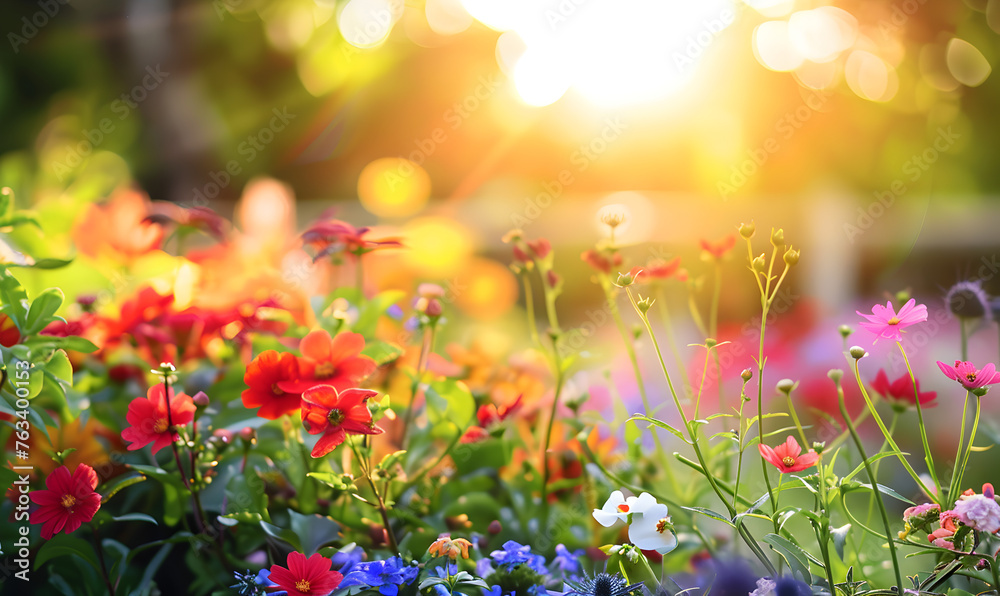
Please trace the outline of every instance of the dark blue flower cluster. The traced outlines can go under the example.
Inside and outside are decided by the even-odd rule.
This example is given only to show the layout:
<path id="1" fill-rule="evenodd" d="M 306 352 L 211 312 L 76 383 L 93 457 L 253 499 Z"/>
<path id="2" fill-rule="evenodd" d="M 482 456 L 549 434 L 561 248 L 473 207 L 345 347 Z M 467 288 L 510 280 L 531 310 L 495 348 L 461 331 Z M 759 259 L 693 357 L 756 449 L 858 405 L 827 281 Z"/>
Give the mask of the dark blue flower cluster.
<path id="1" fill-rule="evenodd" d="M 490 555 L 496 565 L 502 568 L 510 569 L 519 565 L 524 564 L 539 574 L 545 574 L 547 571 L 545 565 L 545 558 L 540 555 L 536 555 L 531 552 L 530 546 L 522 545 L 513 541 L 508 541 L 503 544 L 503 549 L 494 551 Z"/>
<path id="2" fill-rule="evenodd" d="M 400 585 L 406 585 L 413 582 L 419 573 L 419 568 L 413 565 L 406 565 L 400 557 L 396 556 L 389 559 L 369 562 L 356 563 L 340 584 L 340 588 L 352 586 L 366 586 L 377 589 L 384 596 L 397 596 Z"/>

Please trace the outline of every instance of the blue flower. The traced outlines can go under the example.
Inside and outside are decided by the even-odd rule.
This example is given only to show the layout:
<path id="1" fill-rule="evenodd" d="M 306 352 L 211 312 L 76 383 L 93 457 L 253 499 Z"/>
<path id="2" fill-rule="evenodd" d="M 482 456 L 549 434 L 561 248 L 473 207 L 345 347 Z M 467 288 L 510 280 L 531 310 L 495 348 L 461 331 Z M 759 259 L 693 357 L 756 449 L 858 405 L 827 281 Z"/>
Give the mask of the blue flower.
<path id="1" fill-rule="evenodd" d="M 330 557 L 332 561 L 332 569 L 337 571 L 346 576 L 354 569 L 355 565 L 361 562 L 364 555 L 363 548 L 354 548 L 348 551 L 339 551 Z"/>
<path id="2" fill-rule="evenodd" d="M 503 592 L 502 588 L 498 585 L 492 585 L 488 590 L 481 588 L 482 596 L 502 596 Z"/>
<path id="3" fill-rule="evenodd" d="M 389 559 L 356 564 L 351 572 L 341 581 L 340 588 L 358 585 L 374 588 L 378 588 L 379 593 L 385 596 L 397 596 L 400 585 L 408 584 L 415 580 L 419 572 L 418 568 L 411 565 L 404 564 L 401 558 L 397 556 Z"/>
<path id="4" fill-rule="evenodd" d="M 239 588 L 239 596 L 250 596 L 264 594 L 263 588 L 270 587 L 275 587 L 278 585 L 269 580 L 270 571 L 267 569 L 261 569 L 256 575 L 252 574 L 249 570 L 245 573 L 235 572 L 234 574 L 238 583 L 230 588 Z M 286 590 L 268 593 L 272 596 L 287 596 Z"/>
<path id="5" fill-rule="evenodd" d="M 578 575 L 581 571 L 580 558 L 584 556 L 584 550 L 580 549 L 574 551 L 570 551 L 562 544 L 556 545 L 556 555 L 553 560 L 554 567 L 559 570 L 565 575 Z"/>
<path id="6" fill-rule="evenodd" d="M 492 565 L 492 560 L 488 558 L 483 558 L 476 562 L 475 571 L 476 569 L 476 575 L 480 577 L 486 577 L 493 573 L 494 569 Z"/>
<path id="7" fill-rule="evenodd" d="M 457 562 L 450 562 L 447 564 L 447 568 L 443 566 L 438 566 L 431 570 L 431 573 L 440 578 L 445 578 L 458 573 L 458 569 Z"/>
<path id="8" fill-rule="evenodd" d="M 530 568 L 540 574 L 546 574 L 545 563 L 545 559 L 540 555 L 535 555 L 530 552 L 530 546 L 525 546 L 513 541 L 508 541 L 503 544 L 503 550 L 499 550 L 491 552 L 491 557 L 496 564 L 502 567 L 512 568 L 524 563 Z"/>

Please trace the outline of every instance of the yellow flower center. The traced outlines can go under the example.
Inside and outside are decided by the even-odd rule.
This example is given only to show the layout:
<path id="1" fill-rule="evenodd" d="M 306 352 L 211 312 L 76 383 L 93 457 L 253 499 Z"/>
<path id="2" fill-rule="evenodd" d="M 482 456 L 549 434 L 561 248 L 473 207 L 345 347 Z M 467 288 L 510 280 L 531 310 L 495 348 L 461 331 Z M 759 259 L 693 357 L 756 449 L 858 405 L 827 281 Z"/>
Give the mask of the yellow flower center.
<path id="1" fill-rule="evenodd" d="M 896 317 L 893 317 L 886 323 L 890 325 L 895 325 L 899 324 L 900 320 Z"/>
<path id="2" fill-rule="evenodd" d="M 304 579 L 296 581 L 295 586 L 297 590 L 304 593 L 308 593 L 310 591 L 311 585 L 309 581 Z"/>
<path id="3" fill-rule="evenodd" d="M 978 373 L 972 372 L 974 373 L 967 373 L 966 375 L 966 379 L 970 382 L 975 382 L 977 374 Z"/>
<path id="4" fill-rule="evenodd" d="M 327 418 L 330 424 L 334 426 L 338 426 L 343 422 L 346 416 L 342 410 L 338 408 L 339 409 L 332 409 L 328 414 Z"/>
<path id="5" fill-rule="evenodd" d="M 168 428 L 168 421 L 162 418 L 158 418 L 155 422 L 153 426 L 153 431 L 158 434 L 165 432 Z"/>
<path id="6" fill-rule="evenodd" d="M 66 493 L 61 499 L 61 504 L 64 508 L 69 509 L 75 505 L 77 501 L 75 497 Z"/>
<path id="7" fill-rule="evenodd" d="M 333 363 L 327 362 L 321 362 L 316 365 L 314 372 L 314 376 L 317 378 L 328 378 L 334 375 L 336 369 Z"/>
<path id="8" fill-rule="evenodd" d="M 787 467 L 792 467 L 795 463 L 795 458 L 794 458 L 790 456 L 787 456 L 782 459 L 782 463 Z"/>

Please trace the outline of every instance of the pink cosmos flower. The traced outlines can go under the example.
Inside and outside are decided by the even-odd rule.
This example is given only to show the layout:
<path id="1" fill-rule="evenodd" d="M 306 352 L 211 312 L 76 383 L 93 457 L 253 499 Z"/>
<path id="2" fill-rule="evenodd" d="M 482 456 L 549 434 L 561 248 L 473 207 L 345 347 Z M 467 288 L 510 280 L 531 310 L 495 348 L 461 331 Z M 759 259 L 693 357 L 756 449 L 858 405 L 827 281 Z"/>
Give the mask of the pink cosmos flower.
<path id="1" fill-rule="evenodd" d="M 983 369 L 979 370 L 970 362 L 956 360 L 954 366 L 950 366 L 940 361 L 937 363 L 942 372 L 949 378 L 957 381 L 965 388 L 971 390 L 977 389 L 992 384 L 1000 383 L 1000 374 L 992 363 L 987 364 Z"/>
<path id="2" fill-rule="evenodd" d="M 812 448 L 807 453 L 801 454 L 802 449 L 793 437 L 789 436 L 785 443 L 773 448 L 762 444 L 758 445 L 761 456 L 767 461 L 778 468 L 781 473 L 790 473 L 804 470 L 816 464 L 819 456 Z"/>
<path id="3" fill-rule="evenodd" d="M 976 530 L 992 533 L 1000 531 L 1000 504 L 996 503 L 993 485 L 988 483 L 983 485 L 983 493 L 961 497 L 956 503 L 953 511 L 962 523 Z"/>
<path id="4" fill-rule="evenodd" d="M 925 305 L 916 305 L 915 300 L 911 298 L 899 311 L 895 313 L 890 300 L 884 306 L 877 304 L 872 307 L 872 314 L 866 314 L 856 310 L 857 315 L 864 317 L 867 321 L 859 323 L 861 327 L 877 335 L 876 341 L 881 338 L 900 342 L 902 338 L 901 331 L 905 327 L 928 320 L 927 309 Z"/>

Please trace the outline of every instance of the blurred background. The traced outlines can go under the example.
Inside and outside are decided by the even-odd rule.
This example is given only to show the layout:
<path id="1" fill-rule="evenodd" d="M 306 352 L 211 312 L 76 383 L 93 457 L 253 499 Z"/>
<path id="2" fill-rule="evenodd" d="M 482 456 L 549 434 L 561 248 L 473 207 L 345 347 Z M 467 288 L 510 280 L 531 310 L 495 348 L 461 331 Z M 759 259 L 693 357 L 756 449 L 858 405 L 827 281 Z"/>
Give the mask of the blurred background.
<path id="1" fill-rule="evenodd" d="M 954 360 L 958 330 L 941 297 L 951 284 L 968 278 L 999 294 L 1000 140 L 1000 84 L 991 67 L 1000 57 L 1000 0 L 957 0 L 338 0 L 5 0 L 0 22 L 6 44 L 0 55 L 0 182 L 40 213 L 45 232 L 19 227 L 12 245 L 39 258 L 74 255 L 80 239 L 138 225 L 141 217 L 100 213 L 110 227 L 79 227 L 83 211 L 126 187 L 186 207 L 209 207 L 246 228 L 288 218 L 299 231 L 324 214 L 376 229 L 371 234 L 403 238 L 408 250 L 373 254 L 371 283 L 381 289 L 437 280 L 455 291 L 455 314 L 473 321 L 461 333 L 485 333 L 495 345 L 523 324 L 518 283 L 507 267 L 510 252 L 499 239 L 511 227 L 552 241 L 566 290 L 559 304 L 577 326 L 604 301 L 579 255 L 608 233 L 598 215 L 610 211 L 627 216 L 616 236 L 631 264 L 680 256 L 693 281 L 694 303 L 707 307 L 712 266 L 701 261 L 700 239 L 720 240 L 751 218 L 765 234 L 774 225 L 803 253 L 777 315 L 785 321 L 776 338 L 778 375 L 801 377 L 843 364 L 837 327 L 888 294 L 907 288 L 939 317 L 914 357 L 930 378 L 934 359 Z M 750 365 L 757 298 L 741 245 L 723 265 L 720 337 L 749 346 L 728 361 L 725 376 Z M 987 318 L 973 337 L 973 355 L 984 361 L 997 356 L 996 325 Z M 88 278 L 67 273 L 63 285 L 70 295 L 84 291 Z M 689 306 L 687 291 L 665 297 L 679 313 Z M 631 397 L 627 363 L 621 362 L 620 393 Z M 682 322 L 680 345 L 704 339 Z M 906 369 L 897 361 L 889 369 L 893 379 Z M 926 383 L 954 390 L 938 377 Z M 86 273 L 86 261 L 67 270 Z M 701 371 L 692 350 L 691 371 Z"/>

